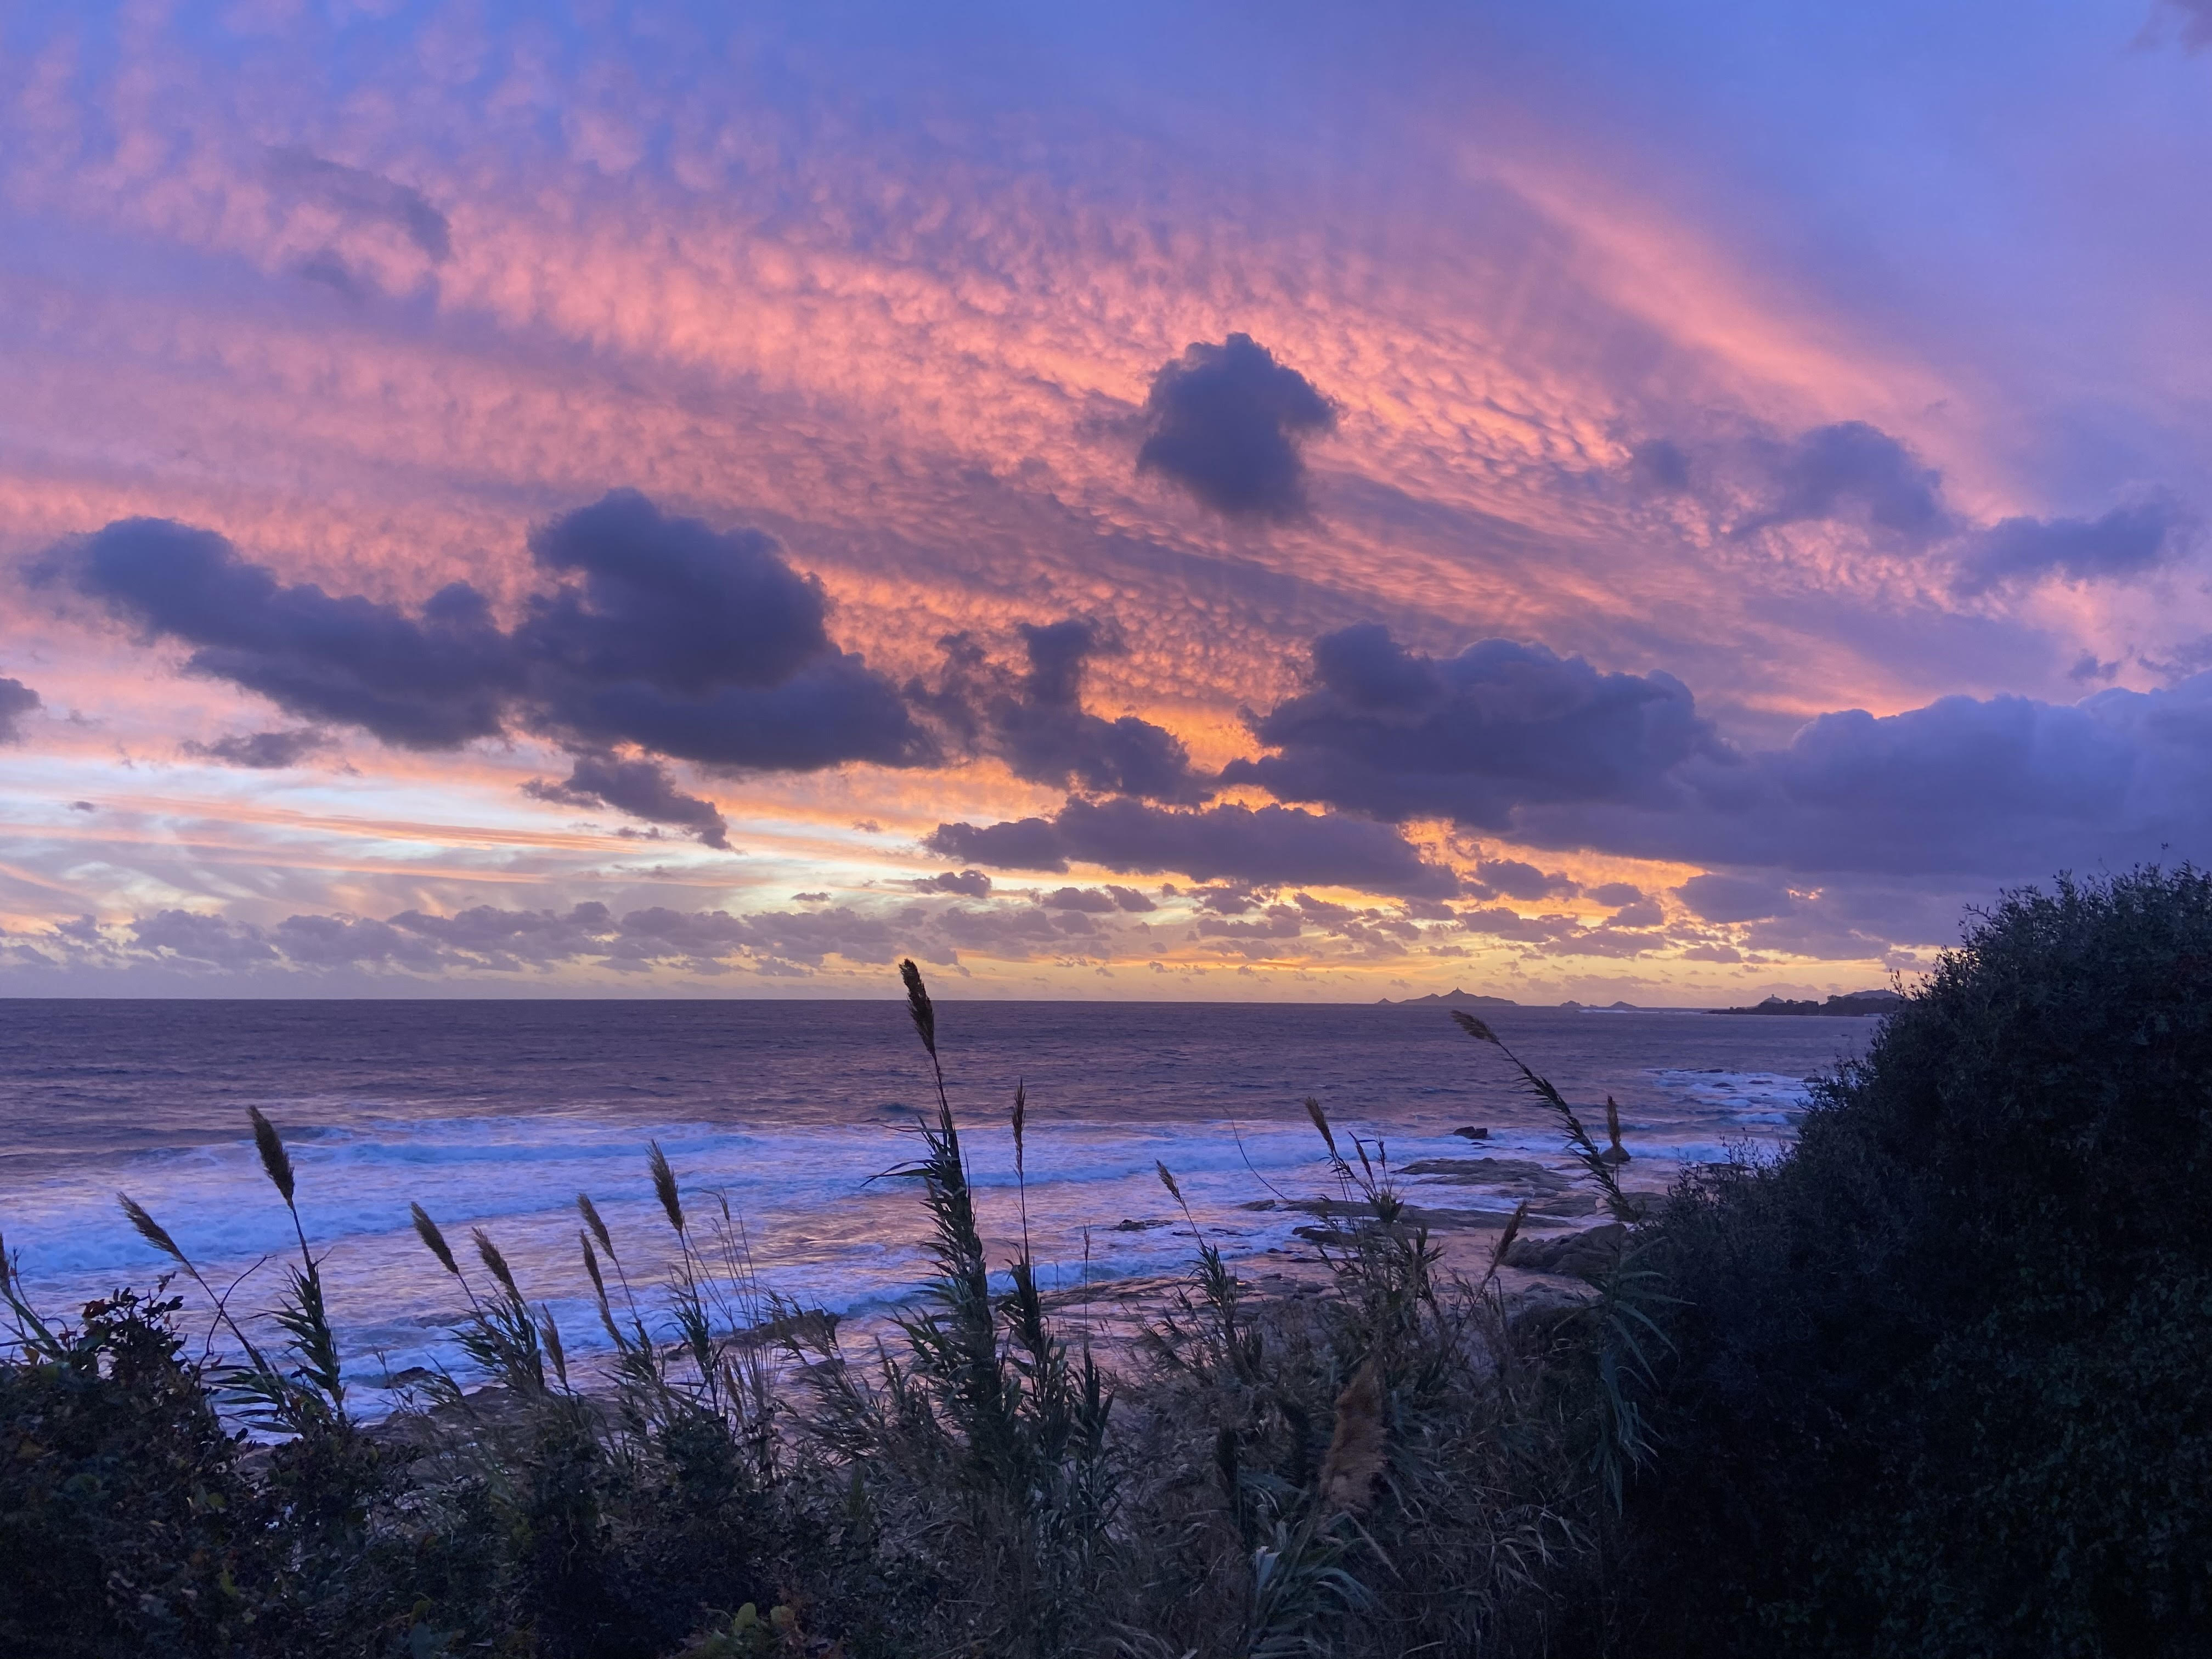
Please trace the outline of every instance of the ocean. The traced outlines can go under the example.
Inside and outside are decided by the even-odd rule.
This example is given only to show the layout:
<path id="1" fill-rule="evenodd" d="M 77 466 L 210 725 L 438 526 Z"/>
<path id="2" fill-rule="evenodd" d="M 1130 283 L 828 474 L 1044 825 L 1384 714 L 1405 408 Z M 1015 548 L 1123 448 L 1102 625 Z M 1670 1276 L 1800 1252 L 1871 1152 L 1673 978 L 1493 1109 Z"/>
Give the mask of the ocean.
<path id="1" fill-rule="evenodd" d="M 695 1213 L 726 1200 L 743 1228 L 757 1287 L 865 1321 L 908 1300 L 927 1271 L 911 1185 L 876 1178 L 913 1155 L 915 1114 L 935 1106 L 927 1060 L 900 1001 L 0 1001 L 0 1231 L 31 1295 L 51 1315 L 125 1285 L 149 1285 L 167 1266 L 118 1213 L 118 1191 L 145 1204 L 218 1287 L 245 1273 L 235 1310 L 270 1304 L 292 1224 L 254 1158 L 246 1109 L 258 1104 L 282 1130 L 298 1173 L 298 1204 L 356 1372 L 366 1380 L 457 1358 L 445 1333 L 458 1297 L 410 1227 L 409 1203 L 421 1202 L 457 1243 L 483 1226 L 581 1356 L 601 1340 L 577 1246 L 576 1194 L 588 1192 L 612 1226 L 634 1279 L 649 1276 L 671 1240 L 647 1177 L 648 1142 L 665 1151 Z M 1437 1006 L 940 1002 L 939 1046 L 987 1229 L 1006 1255 L 1020 1228 L 1008 1115 L 1018 1081 L 1027 1090 L 1027 1223 L 1047 1285 L 1176 1270 L 1191 1258 L 1189 1232 L 1155 1168 L 1172 1170 L 1200 1227 L 1235 1261 L 1305 1249 L 1292 1231 L 1312 1218 L 1269 1200 L 1331 1191 L 1325 1151 L 1301 1103 L 1309 1095 L 1397 1167 L 1438 1158 L 1497 1160 L 1494 1182 L 1481 1169 L 1404 1179 L 1416 1204 L 1510 1212 L 1531 1162 L 1565 1170 L 1559 1133 L 1496 1050 L 1467 1037 Z M 1875 1020 L 1486 1007 L 1480 1012 L 1525 1061 L 1560 1086 L 1601 1139 L 1606 1095 L 1617 1098 L 1636 1185 L 1662 1186 L 1684 1164 L 1785 1144 L 1807 1103 L 1806 1079 L 1863 1049 Z"/>

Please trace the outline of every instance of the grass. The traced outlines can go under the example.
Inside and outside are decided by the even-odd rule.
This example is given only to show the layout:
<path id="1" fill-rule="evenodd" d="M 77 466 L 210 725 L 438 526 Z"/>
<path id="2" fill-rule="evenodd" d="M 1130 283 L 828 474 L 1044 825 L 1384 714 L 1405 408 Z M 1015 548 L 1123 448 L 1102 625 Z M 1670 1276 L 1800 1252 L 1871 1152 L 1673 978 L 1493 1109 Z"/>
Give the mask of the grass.
<path id="1" fill-rule="evenodd" d="M 1502 1272 L 1525 1211 L 1471 1277 L 1455 1273 L 1401 1196 L 1387 1152 L 1306 1107 L 1330 1165 L 1322 1294 L 1265 1299 L 1243 1281 L 1161 1166 L 1192 1244 L 1189 1271 L 1112 1364 L 1041 1294 L 1027 1237 L 1024 1090 L 1010 1101 L 1022 1243 L 997 1278 L 982 1237 L 927 988 L 910 963 L 902 975 L 935 1101 L 893 1180 L 911 1186 L 933 1268 L 922 1297 L 878 1340 L 856 1345 L 828 1318 L 762 1292 L 739 1218 L 647 1148 L 659 1244 L 619 1237 L 583 1194 L 576 1239 L 609 1352 L 586 1374 L 489 1233 L 455 1245 L 419 1206 L 414 1229 L 454 1289 L 454 1340 L 491 1389 L 434 1378 L 415 1408 L 375 1425 L 359 1419 L 281 1135 L 254 1114 L 262 1168 L 293 1219 L 296 1253 L 270 1317 L 239 1316 L 152 1212 L 125 1197 L 125 1220 L 175 1265 L 149 1296 L 121 1291 L 64 1321 L 41 1312 L 0 1247 L 11 1346 L 0 1367 L 0 1651 L 72 1655 L 515 1656 L 711 1659 L 772 1654 L 1190 1659 L 1218 1656 L 2188 1654 L 2212 1617 L 2201 1565 L 2212 1541 L 2212 1400 L 2201 1357 L 2212 1327 L 2212 1247 L 2200 1222 L 2212 1164 L 2212 880 L 2185 869 L 2009 896 L 1885 1026 L 1865 1061 L 1826 1081 L 1796 1151 L 1769 1164 L 1709 1170 L 1659 1202 L 1623 1190 L 1616 1115 L 1601 1145 L 1575 1107 L 1476 1018 L 1455 1016 L 1547 1109 L 1607 1218 L 1583 1296 L 1533 1304 L 1508 1294 Z M 229 1354 L 196 1358 L 179 1337 L 173 1283 L 193 1290 Z"/>

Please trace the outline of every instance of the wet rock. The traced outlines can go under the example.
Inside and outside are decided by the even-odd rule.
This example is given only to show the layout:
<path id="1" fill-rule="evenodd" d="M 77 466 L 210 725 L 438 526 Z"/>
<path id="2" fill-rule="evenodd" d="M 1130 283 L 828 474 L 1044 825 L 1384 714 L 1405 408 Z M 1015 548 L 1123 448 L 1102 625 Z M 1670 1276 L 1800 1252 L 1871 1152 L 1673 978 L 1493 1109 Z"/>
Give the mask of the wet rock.
<path id="1" fill-rule="evenodd" d="M 1486 1140 L 1491 1136 L 1488 1127 L 1462 1126 L 1451 1131 L 1455 1135 L 1470 1140 Z"/>
<path id="2" fill-rule="evenodd" d="M 1497 1158 L 1442 1158 L 1419 1160 L 1405 1165 L 1401 1173 L 1456 1185 L 1479 1185 L 1512 1190 L 1513 1195 L 1539 1197 L 1566 1192 L 1572 1184 L 1571 1179 L 1534 1161 Z"/>
<path id="3" fill-rule="evenodd" d="M 1516 1243 L 1506 1257 L 1505 1265 L 1523 1270 L 1591 1279 L 1607 1271 L 1617 1259 L 1627 1235 L 1627 1227 L 1613 1221 L 1555 1239 L 1525 1239 Z"/>

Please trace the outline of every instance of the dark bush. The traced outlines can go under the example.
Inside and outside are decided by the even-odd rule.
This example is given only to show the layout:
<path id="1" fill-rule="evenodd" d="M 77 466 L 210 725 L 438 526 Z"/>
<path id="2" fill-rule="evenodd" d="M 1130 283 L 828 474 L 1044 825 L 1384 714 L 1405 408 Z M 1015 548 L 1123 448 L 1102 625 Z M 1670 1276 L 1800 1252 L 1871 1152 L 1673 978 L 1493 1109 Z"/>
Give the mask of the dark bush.
<path id="1" fill-rule="evenodd" d="M 2197 1655 L 2212 1625 L 2212 878 L 2155 869 L 2008 896 L 1887 1023 L 1864 1060 L 1822 1085 L 1795 1152 L 1771 1166 L 1713 1171 L 1683 1188 L 1652 1231 L 1674 1279 L 1675 1362 L 1656 1409 L 1662 1456 L 1629 1498 L 1638 1650 L 1650 1654 Z"/>
<path id="2" fill-rule="evenodd" d="M 195 1367 L 185 1359 L 168 1319 L 180 1304 L 123 1293 L 86 1308 L 82 1325 L 59 1331 L 23 1363 L 0 1365 L 0 1652 L 62 1659 L 229 1654 L 243 1641 L 252 1613 L 239 1583 L 253 1581 L 256 1493 L 238 1471 L 238 1444 L 221 1426 Z"/>

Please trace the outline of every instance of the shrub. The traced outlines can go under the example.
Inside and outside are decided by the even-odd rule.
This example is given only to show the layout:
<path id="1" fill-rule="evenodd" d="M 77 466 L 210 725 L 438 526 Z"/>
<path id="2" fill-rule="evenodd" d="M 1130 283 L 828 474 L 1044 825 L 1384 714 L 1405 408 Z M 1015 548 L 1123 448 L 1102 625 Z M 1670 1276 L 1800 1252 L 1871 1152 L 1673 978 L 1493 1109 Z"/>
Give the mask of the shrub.
<path id="1" fill-rule="evenodd" d="M 257 1578 L 256 1493 L 238 1469 L 238 1443 L 222 1428 L 197 1368 L 185 1358 L 169 1319 L 181 1304 L 124 1292 L 86 1308 L 82 1325 L 55 1331 L 40 1324 L 21 1363 L 0 1366 L 0 1652 L 73 1659 L 81 1656 L 229 1654 L 244 1637 L 253 1611 L 239 1583 Z"/>
<path id="2" fill-rule="evenodd" d="M 1685 1183 L 1655 1229 L 1680 1303 L 1670 1324 L 1677 1357 L 1656 1407 L 1662 1457 L 1629 1497 L 1644 1653 L 2195 1655 L 2211 1626 L 2212 1375 L 2203 1364 L 2212 1309 L 2212 877 L 2155 869 L 2008 896 L 1888 1021 L 1863 1060 L 1821 1085 L 1795 1151 L 1767 1167 L 1727 1167 Z"/>

